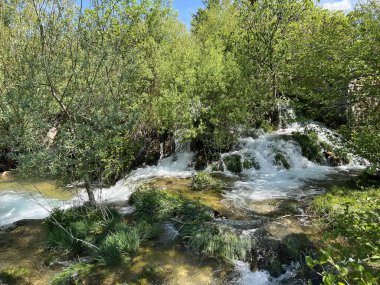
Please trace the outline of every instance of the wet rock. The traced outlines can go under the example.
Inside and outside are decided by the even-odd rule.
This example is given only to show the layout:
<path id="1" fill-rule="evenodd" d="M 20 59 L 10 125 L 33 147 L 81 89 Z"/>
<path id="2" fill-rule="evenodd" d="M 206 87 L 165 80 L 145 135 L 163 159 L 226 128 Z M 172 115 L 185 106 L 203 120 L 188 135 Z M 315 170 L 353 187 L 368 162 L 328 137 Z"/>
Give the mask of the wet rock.
<path id="1" fill-rule="evenodd" d="M 202 153 L 198 153 L 195 158 L 194 165 L 194 169 L 198 171 L 204 170 L 206 168 L 207 164 L 207 160 L 204 154 Z"/>
<path id="2" fill-rule="evenodd" d="M 285 252 L 287 256 L 293 260 L 304 262 L 305 257 L 310 254 L 311 254 L 314 249 L 313 245 L 309 239 L 305 234 L 292 234 L 285 237 L 284 237 L 282 241 L 284 245 L 286 250 Z"/>
<path id="3" fill-rule="evenodd" d="M 234 155 L 231 155 L 224 157 L 223 161 L 226 166 L 227 170 L 235 174 L 237 174 L 241 173 L 242 169 L 241 156 L 237 154 L 232 154 Z"/>
<path id="4" fill-rule="evenodd" d="M 278 277 L 286 271 L 283 265 L 291 263 L 289 257 L 284 254 L 285 250 L 285 247 L 280 241 L 272 239 L 266 236 L 260 236 L 255 239 L 255 246 L 252 252 L 253 259 L 251 263 L 251 270 L 264 270 L 268 271 L 270 275 L 274 277 Z"/>
<path id="5" fill-rule="evenodd" d="M 292 139 L 297 142 L 300 146 L 302 151 L 302 155 L 312 162 L 323 163 L 322 149 L 319 143 L 318 142 L 318 135 L 314 132 L 302 133 L 298 132 L 294 132 L 293 134 L 292 132 Z"/>
<path id="6" fill-rule="evenodd" d="M 259 169 L 261 168 L 259 163 L 253 158 L 248 158 L 250 159 L 245 159 L 243 162 L 243 169 L 249 169 L 253 168 L 257 170 L 261 170 Z"/>
<path id="7" fill-rule="evenodd" d="M 224 168 L 223 161 L 220 161 L 219 159 L 219 161 L 212 163 L 212 171 L 218 171 L 223 172 L 224 170 Z"/>
<path id="8" fill-rule="evenodd" d="M 14 223 L 11 224 L 0 226 L 0 232 L 10 232 L 14 230 L 18 227 L 18 225 Z"/>

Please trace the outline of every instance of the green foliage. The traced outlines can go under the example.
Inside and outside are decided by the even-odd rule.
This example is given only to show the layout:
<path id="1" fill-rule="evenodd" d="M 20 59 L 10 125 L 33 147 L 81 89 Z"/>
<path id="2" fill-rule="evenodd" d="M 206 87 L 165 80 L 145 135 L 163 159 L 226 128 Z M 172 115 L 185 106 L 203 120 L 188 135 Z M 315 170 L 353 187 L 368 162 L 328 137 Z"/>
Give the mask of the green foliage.
<path id="1" fill-rule="evenodd" d="M 261 168 L 259 163 L 258 163 L 254 157 L 246 159 L 243 162 L 243 169 L 248 169 L 255 168 L 256 170 L 260 170 L 260 168 Z"/>
<path id="2" fill-rule="evenodd" d="M 214 218 L 214 211 L 198 202 L 192 202 L 187 200 L 174 197 L 162 191 L 154 189 L 140 189 L 131 197 L 133 204 L 136 208 L 135 217 L 141 227 L 140 235 L 150 228 L 161 224 L 165 221 L 173 221 L 178 231 L 183 242 L 187 244 L 197 252 L 217 259 L 221 259 L 226 262 L 231 262 L 238 259 L 244 259 L 250 247 L 250 239 L 247 237 L 242 237 L 232 229 L 226 226 L 216 224 L 212 222 Z"/>
<path id="3" fill-rule="evenodd" d="M 165 273 L 163 269 L 153 265 L 145 265 L 143 269 L 141 275 L 142 278 L 146 279 L 154 284 L 164 284 L 166 279 Z"/>
<path id="4" fill-rule="evenodd" d="M 13 285 L 28 283 L 26 279 L 30 273 L 30 270 L 26 268 L 22 267 L 7 267 L 9 268 L 5 268 L 0 271 L 0 282 L 4 282 L 6 284 Z"/>
<path id="5" fill-rule="evenodd" d="M 322 150 L 322 149 L 318 142 L 318 137 L 317 133 L 312 131 L 309 131 L 304 133 L 296 132 L 292 134 L 292 139 L 299 143 L 300 146 L 302 151 L 302 155 L 309 159 L 311 161 L 320 163 L 323 161 Z"/>
<path id="6" fill-rule="evenodd" d="M 275 155 L 274 160 L 275 158 L 275 163 L 276 165 L 284 167 L 285 169 L 289 169 L 290 167 L 290 165 L 287 159 L 283 153 L 279 152 L 278 151 Z"/>
<path id="7" fill-rule="evenodd" d="M 55 275 L 50 282 L 51 285 L 57 285 L 78 284 L 82 284 L 82 281 L 87 279 L 89 276 L 93 268 L 93 265 L 82 263 L 74 263 L 67 268 L 65 269 L 61 272 Z"/>
<path id="8" fill-rule="evenodd" d="M 223 158 L 223 160 L 226 166 L 227 170 L 233 173 L 238 174 L 242 171 L 242 166 L 241 159 L 240 155 L 236 154 L 232 154 L 234 155 L 229 155 Z"/>
<path id="9" fill-rule="evenodd" d="M 181 205 L 182 201 L 176 197 L 165 192 L 160 190 L 154 189 L 141 189 L 133 193 L 130 199 L 130 203 L 135 207 L 134 217 L 139 220 L 151 223 L 161 222 L 170 220 Z"/>
<path id="10" fill-rule="evenodd" d="M 310 268 L 322 268 L 322 273 L 324 284 L 335 284 L 339 282 L 343 284 L 378 284 L 380 277 L 378 271 L 380 256 L 380 225 L 379 221 L 380 213 L 380 195 L 379 189 L 371 189 L 364 191 L 356 191 L 343 188 L 334 188 L 331 192 L 315 199 L 312 206 L 315 212 L 320 215 L 325 222 L 331 225 L 329 231 L 325 234 L 324 239 L 328 246 L 321 251 L 317 260 L 307 256 L 306 262 Z"/>
<path id="11" fill-rule="evenodd" d="M 122 262 L 124 257 L 136 253 L 139 247 L 140 243 L 139 231 L 135 228 L 126 228 L 119 230 L 114 233 L 109 233 L 101 243 L 99 247 L 98 253 L 100 261 L 108 265 L 118 265 Z"/>
<path id="12" fill-rule="evenodd" d="M 205 191 L 214 190 L 218 189 L 220 185 L 219 184 L 209 173 L 202 171 L 193 175 L 191 183 L 191 190 L 196 191 Z"/>
<path id="13" fill-rule="evenodd" d="M 185 239 L 191 248 L 204 255 L 228 262 L 232 262 L 238 260 L 245 260 L 247 252 L 251 249 L 251 241 L 249 237 L 240 236 L 230 228 L 218 225 L 211 225 L 198 227 L 193 229 L 189 234 Z"/>
<path id="14" fill-rule="evenodd" d="M 43 222 L 48 231 L 47 248 L 54 250 L 58 250 L 72 254 L 78 254 L 86 250 L 89 250 L 89 245 L 98 243 L 108 232 L 116 228 L 121 221 L 121 217 L 119 213 L 112 209 L 106 209 L 103 212 L 102 209 L 85 206 L 74 208 L 66 210 L 54 209 L 49 217 Z"/>

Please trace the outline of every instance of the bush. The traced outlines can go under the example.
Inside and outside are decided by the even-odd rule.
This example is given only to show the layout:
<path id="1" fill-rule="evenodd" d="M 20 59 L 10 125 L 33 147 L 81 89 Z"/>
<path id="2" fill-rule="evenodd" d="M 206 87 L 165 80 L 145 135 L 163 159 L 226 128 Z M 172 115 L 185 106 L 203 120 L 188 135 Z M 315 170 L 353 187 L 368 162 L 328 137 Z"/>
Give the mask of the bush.
<path id="1" fill-rule="evenodd" d="M 191 190 L 196 191 L 207 191 L 219 188 L 219 184 L 217 183 L 215 179 L 213 179 L 209 173 L 205 172 L 201 171 L 203 172 L 198 172 L 194 175 L 193 175 L 191 183 Z"/>
<path id="2" fill-rule="evenodd" d="M 74 263 L 64 270 L 53 277 L 50 283 L 52 285 L 62 285 L 81 284 L 80 281 L 88 278 L 88 276 L 91 272 L 93 265 L 91 265 L 83 263 Z"/>
<path id="3" fill-rule="evenodd" d="M 100 245 L 98 252 L 100 261 L 108 265 L 116 265 L 122 262 L 123 258 L 138 251 L 140 243 L 139 233 L 137 229 L 124 227 L 126 228 L 114 233 L 108 234 L 105 238 Z"/>
<path id="4" fill-rule="evenodd" d="M 370 189 L 366 191 L 355 191 L 343 188 L 334 187 L 331 192 L 314 200 L 312 206 L 315 213 L 320 215 L 323 222 L 328 223 L 331 227 L 324 236 L 324 246 L 320 251 L 318 258 L 314 259 L 310 257 L 305 258 L 309 267 L 317 270 L 319 268 L 324 284 L 335 284 L 340 282 L 344 284 L 377 284 L 380 280 L 380 272 L 377 270 L 380 266 L 380 189 Z"/>

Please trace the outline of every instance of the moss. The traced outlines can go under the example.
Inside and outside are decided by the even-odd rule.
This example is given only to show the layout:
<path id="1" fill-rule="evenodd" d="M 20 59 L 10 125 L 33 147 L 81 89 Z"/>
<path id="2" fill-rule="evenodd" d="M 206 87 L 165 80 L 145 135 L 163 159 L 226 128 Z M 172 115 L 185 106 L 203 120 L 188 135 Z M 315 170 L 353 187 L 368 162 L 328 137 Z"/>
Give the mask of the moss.
<path id="1" fill-rule="evenodd" d="M 308 237 L 304 234 L 293 234 L 286 236 L 282 241 L 285 247 L 286 253 L 292 260 L 303 261 L 306 255 L 311 254 L 314 249 L 314 248 L 311 242 Z"/>
<path id="2" fill-rule="evenodd" d="M 276 165 L 284 167 L 286 169 L 290 169 L 290 165 L 285 156 L 285 155 L 280 152 L 277 152 L 274 159 L 275 159 L 275 163 Z"/>
<path id="3" fill-rule="evenodd" d="M 26 280 L 27 278 L 30 274 L 30 270 L 24 267 L 10 267 L 0 271 L 0 285 L 3 282 L 10 285 L 17 284 L 29 284 Z"/>
<path id="4" fill-rule="evenodd" d="M 257 170 L 260 170 L 261 168 L 259 163 L 257 162 L 255 158 L 251 158 L 249 159 L 245 159 L 243 162 L 243 169 L 249 169 L 253 168 Z"/>
<path id="5" fill-rule="evenodd" d="M 310 132 L 304 133 L 296 132 L 292 134 L 292 136 L 293 140 L 297 142 L 300 146 L 302 151 L 302 155 L 306 157 L 309 160 L 313 162 L 322 163 L 323 161 L 322 149 L 319 143 L 318 142 L 318 138 L 317 133 L 309 131 Z"/>
<path id="6" fill-rule="evenodd" d="M 240 155 L 234 154 L 232 155 L 226 156 L 223 160 L 226 166 L 227 170 L 233 173 L 237 174 L 241 173 L 242 169 L 242 166 L 241 159 Z"/>
<path id="7" fill-rule="evenodd" d="M 148 281 L 153 284 L 159 285 L 160 284 L 164 284 L 166 279 L 165 272 L 160 268 L 154 265 L 146 265 L 142 270 L 140 278 L 146 279 Z"/>
<path id="8" fill-rule="evenodd" d="M 83 284 L 84 280 L 88 279 L 89 276 L 93 267 L 93 265 L 91 265 L 83 263 L 74 263 L 64 270 L 53 277 L 50 284 L 53 285 L 58 285 L 79 284 Z"/>
<path id="9" fill-rule="evenodd" d="M 273 132 L 274 130 L 274 128 L 272 124 L 265 120 L 260 123 L 260 128 L 262 128 L 264 132 L 269 133 Z"/>

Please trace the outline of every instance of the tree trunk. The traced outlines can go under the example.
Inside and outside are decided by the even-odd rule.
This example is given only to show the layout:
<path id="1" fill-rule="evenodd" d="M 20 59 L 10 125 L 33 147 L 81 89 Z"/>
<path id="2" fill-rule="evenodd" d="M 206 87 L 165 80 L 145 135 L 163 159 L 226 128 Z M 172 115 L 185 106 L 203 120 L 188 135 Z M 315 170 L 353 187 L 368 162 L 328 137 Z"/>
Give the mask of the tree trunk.
<path id="1" fill-rule="evenodd" d="M 95 205 L 96 203 L 95 197 L 93 192 L 91 188 L 91 184 L 87 181 L 85 183 L 85 187 L 89 200 L 89 204 L 91 205 Z"/>

